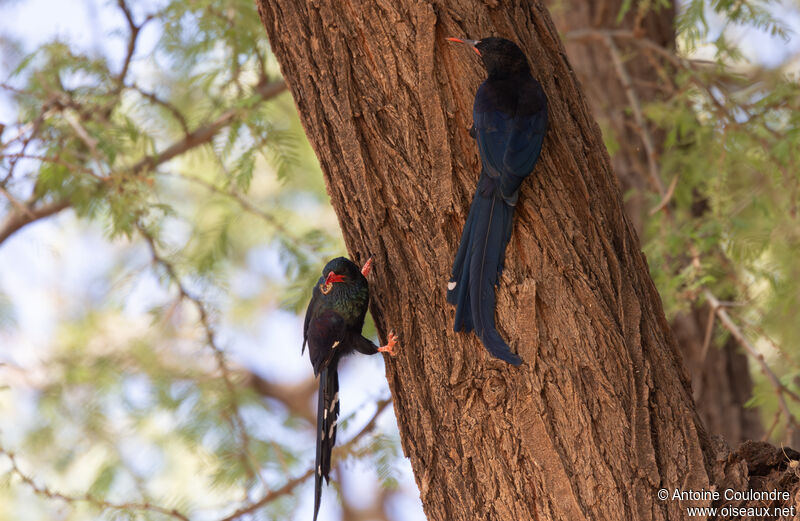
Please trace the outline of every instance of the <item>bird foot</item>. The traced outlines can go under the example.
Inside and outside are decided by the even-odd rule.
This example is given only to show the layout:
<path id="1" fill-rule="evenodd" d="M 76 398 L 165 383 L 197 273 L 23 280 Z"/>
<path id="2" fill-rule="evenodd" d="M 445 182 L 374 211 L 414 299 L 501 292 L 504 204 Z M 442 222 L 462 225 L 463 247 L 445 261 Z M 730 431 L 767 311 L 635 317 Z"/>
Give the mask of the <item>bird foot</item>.
<path id="1" fill-rule="evenodd" d="M 388 335 L 388 341 L 386 345 L 378 348 L 377 351 L 386 353 L 393 357 L 397 355 L 396 354 L 393 349 L 397 344 L 398 337 L 394 333 L 390 331 Z"/>
<path id="2" fill-rule="evenodd" d="M 363 267 L 362 266 L 361 272 L 364 277 L 368 277 L 369 274 L 371 270 L 373 262 L 371 256 L 366 262 Z"/>

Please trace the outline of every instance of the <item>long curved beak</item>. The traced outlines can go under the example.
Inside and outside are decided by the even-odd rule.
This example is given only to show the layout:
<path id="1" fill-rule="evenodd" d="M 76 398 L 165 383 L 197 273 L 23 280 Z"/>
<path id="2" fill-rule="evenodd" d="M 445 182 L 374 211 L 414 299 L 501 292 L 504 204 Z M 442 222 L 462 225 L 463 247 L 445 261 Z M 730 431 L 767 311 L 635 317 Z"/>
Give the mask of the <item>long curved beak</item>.
<path id="1" fill-rule="evenodd" d="M 480 51 L 476 47 L 479 42 L 478 40 L 459 39 L 451 37 L 447 37 L 446 40 L 454 42 L 461 43 L 468 45 L 480 56 L 481 55 Z"/>
<path id="2" fill-rule="evenodd" d="M 331 271 L 326 278 L 325 283 L 326 284 L 330 284 L 338 282 L 344 282 L 345 278 L 343 275 L 336 274 L 335 272 Z"/>

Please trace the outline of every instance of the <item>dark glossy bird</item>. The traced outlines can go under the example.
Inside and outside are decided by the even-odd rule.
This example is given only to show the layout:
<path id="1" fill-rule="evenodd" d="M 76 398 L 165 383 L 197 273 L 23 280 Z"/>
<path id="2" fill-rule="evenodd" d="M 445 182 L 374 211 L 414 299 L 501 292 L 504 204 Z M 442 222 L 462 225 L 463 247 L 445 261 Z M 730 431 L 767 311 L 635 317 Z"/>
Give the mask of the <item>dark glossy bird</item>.
<path id="1" fill-rule="evenodd" d="M 506 246 L 511 236 L 513 215 L 521 183 L 532 171 L 539 157 L 547 125 L 547 99 L 539 82 L 532 76 L 526 56 L 513 42 L 500 38 L 491 37 L 478 40 L 447 39 L 469 45 L 480 57 L 488 73 L 487 79 L 478 87 L 473 106 L 473 125 L 469 133 L 476 140 L 481 163 L 481 172 L 454 262 L 446 299 L 456 306 L 454 330 L 467 332 L 473 329 L 491 355 L 514 365 L 521 365 L 522 359 L 511 351 L 496 329 L 494 316 L 495 304 L 495 289 L 503 269 Z"/>
<path id="2" fill-rule="evenodd" d="M 340 256 L 328 262 L 315 286 L 306 312 L 304 326 L 303 352 L 307 343 L 309 347 L 309 354 L 315 375 L 319 375 L 320 381 L 318 395 L 315 482 L 314 520 L 316 521 L 320 504 L 323 477 L 328 483 L 332 450 L 335 443 L 337 418 L 339 413 L 339 387 L 337 367 L 340 359 L 354 351 L 369 355 L 384 352 L 393 356 L 397 337 L 390 331 L 387 346 L 378 347 L 361 335 L 369 300 L 369 291 L 367 277 L 372 267 L 372 259 L 368 260 L 361 270 L 352 261 Z"/>

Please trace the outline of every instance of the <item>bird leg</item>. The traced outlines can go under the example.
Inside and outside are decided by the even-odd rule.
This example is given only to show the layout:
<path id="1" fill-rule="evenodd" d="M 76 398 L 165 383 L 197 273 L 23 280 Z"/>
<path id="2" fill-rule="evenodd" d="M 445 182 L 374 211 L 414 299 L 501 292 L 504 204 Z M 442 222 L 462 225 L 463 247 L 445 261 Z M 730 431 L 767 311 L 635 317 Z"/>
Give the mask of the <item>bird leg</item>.
<path id="1" fill-rule="evenodd" d="M 388 341 L 386 345 L 382 346 L 377 349 L 378 352 L 384 352 L 394 357 L 396 354 L 393 349 L 397 344 L 398 337 L 394 333 L 390 331 L 388 335 Z"/>
<path id="2" fill-rule="evenodd" d="M 361 271 L 364 277 L 368 277 L 369 274 L 371 270 L 373 262 L 371 256 L 366 262 L 362 268 Z"/>

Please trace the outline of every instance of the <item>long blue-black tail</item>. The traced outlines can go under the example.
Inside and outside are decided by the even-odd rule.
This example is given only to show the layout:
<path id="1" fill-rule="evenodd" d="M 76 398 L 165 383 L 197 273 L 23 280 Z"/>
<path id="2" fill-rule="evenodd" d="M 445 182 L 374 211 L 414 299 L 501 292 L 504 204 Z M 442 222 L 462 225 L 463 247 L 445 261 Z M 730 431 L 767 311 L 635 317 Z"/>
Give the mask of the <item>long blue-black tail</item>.
<path id="1" fill-rule="evenodd" d="M 335 358 L 320 374 L 320 385 L 318 393 L 317 427 L 315 477 L 315 490 L 314 521 L 316 521 L 320 505 L 323 477 L 328 483 L 331 463 L 331 454 L 335 443 L 337 418 L 339 414 L 339 400 L 338 393 L 339 389 L 337 365 Z"/>
<path id="2" fill-rule="evenodd" d="M 518 367 L 523 360 L 512 352 L 496 330 L 494 315 L 495 305 L 495 287 L 503 270 L 505 250 L 511 234 L 514 207 L 506 203 L 499 194 L 489 193 L 479 189 L 473 199 L 453 266 L 451 277 L 448 287 L 447 301 L 457 306 L 453 330 L 466 332 L 474 330 L 490 354 Z"/>

